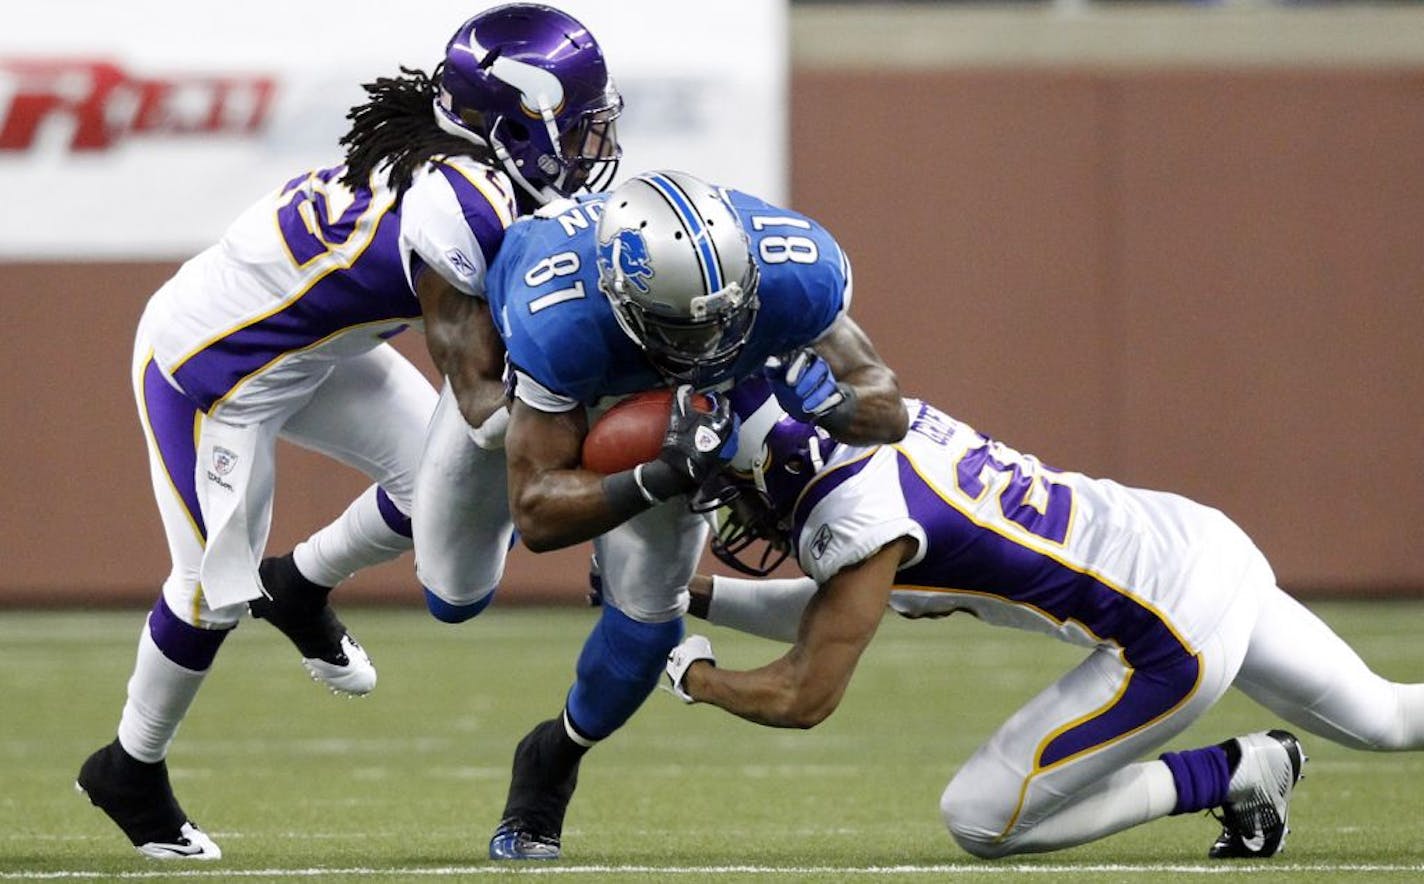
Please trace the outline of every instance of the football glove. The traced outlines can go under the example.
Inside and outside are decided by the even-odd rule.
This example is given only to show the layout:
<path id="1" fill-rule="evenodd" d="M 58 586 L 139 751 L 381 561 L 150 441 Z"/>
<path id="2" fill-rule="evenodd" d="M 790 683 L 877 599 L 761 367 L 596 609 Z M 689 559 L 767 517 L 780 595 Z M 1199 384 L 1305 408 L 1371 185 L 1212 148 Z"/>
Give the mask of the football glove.
<path id="1" fill-rule="evenodd" d="M 790 415 L 802 422 L 816 422 L 845 401 L 845 390 L 838 384 L 828 364 L 810 348 L 803 348 L 787 356 L 768 360 L 765 371 L 780 405 Z"/>
<path id="2" fill-rule="evenodd" d="M 683 680 L 688 669 L 693 662 L 705 660 L 715 667 L 716 660 L 709 640 L 705 636 L 693 634 L 688 636 L 668 654 L 665 672 L 669 682 L 667 689 L 685 703 L 691 704 L 696 701 L 684 689 Z"/>
<path id="3" fill-rule="evenodd" d="M 725 397 L 713 397 L 714 407 L 711 413 L 699 412 L 692 404 L 693 391 L 691 385 L 681 385 L 675 390 L 667 430 L 658 457 L 636 469 L 635 476 L 640 492 L 651 502 L 659 502 L 676 495 L 693 492 L 724 463 L 731 460 L 736 453 L 739 419 L 732 413 L 729 400 Z"/>

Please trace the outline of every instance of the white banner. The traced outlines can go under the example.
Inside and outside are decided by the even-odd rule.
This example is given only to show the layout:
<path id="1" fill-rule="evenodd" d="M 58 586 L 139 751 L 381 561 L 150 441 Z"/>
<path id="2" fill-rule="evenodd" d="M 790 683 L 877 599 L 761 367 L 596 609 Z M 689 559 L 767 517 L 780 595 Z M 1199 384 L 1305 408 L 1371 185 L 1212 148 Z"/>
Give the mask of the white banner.
<path id="1" fill-rule="evenodd" d="M 490 4 L 436 0 L 250 0 L 220 4 L 157 0 L 45 0 L 8 9 L 0 45 L 0 259 L 168 259 L 185 257 L 212 243 L 245 205 L 307 167 L 336 164 L 347 110 L 365 99 L 358 85 L 412 66 L 429 72 L 442 57 L 445 43 L 462 21 Z M 557 0 L 558 6 L 581 20 L 599 41 L 627 106 L 618 130 L 626 152 L 620 177 L 649 168 L 678 168 L 776 200 L 787 198 L 787 0 Z"/>

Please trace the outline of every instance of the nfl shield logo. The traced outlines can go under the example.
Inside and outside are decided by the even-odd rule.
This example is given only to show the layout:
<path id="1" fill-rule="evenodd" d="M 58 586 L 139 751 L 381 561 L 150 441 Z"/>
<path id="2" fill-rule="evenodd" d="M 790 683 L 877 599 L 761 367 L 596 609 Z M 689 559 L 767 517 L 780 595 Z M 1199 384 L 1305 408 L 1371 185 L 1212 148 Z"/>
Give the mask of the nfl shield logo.
<path id="1" fill-rule="evenodd" d="M 235 466 L 238 460 L 238 454 L 224 447 L 219 446 L 214 448 L 213 455 L 213 467 L 216 474 L 220 476 L 227 476 Z"/>

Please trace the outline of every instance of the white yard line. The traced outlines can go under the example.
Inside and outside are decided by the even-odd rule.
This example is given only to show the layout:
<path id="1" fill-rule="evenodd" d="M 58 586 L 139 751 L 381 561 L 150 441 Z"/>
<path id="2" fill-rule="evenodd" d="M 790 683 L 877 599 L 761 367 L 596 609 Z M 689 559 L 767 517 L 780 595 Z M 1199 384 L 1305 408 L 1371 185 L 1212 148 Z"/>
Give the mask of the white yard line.
<path id="1" fill-rule="evenodd" d="M 132 872 L 88 871 L 13 871 L 0 873 L 0 880 L 140 880 L 154 878 L 232 879 L 250 877 L 273 878 L 306 878 L 328 876 L 345 878 L 438 877 L 493 875 L 600 876 L 616 874 L 660 876 L 691 875 L 766 875 L 903 876 L 965 874 L 995 875 L 1010 874 L 1066 875 L 1083 874 L 1203 875 L 1273 873 L 1424 873 L 1424 864 L 1323 863 L 1315 864 L 1141 864 L 1123 863 L 1101 864 L 949 864 L 922 866 L 784 866 L 756 865 L 698 866 L 608 865 L 514 865 L 500 864 L 446 867 L 381 868 L 363 867 L 287 869 L 166 868 Z"/>

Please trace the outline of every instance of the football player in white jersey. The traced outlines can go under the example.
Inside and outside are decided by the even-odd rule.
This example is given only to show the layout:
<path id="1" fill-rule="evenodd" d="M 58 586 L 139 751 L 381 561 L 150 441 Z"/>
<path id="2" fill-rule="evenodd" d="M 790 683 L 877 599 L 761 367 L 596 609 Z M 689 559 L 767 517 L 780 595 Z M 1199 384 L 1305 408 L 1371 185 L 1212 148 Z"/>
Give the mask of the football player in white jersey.
<path id="1" fill-rule="evenodd" d="M 713 547 L 719 558 L 750 574 L 766 574 L 789 552 L 810 579 L 756 580 L 700 576 L 693 581 L 691 611 L 713 622 L 795 644 L 786 655 L 754 671 L 719 668 L 707 638 L 690 636 L 670 654 L 665 672 L 672 691 L 686 702 L 709 702 L 755 723 L 810 728 L 834 711 L 887 606 L 911 618 L 966 612 L 988 623 L 1037 631 L 1092 648 L 1086 659 L 1014 714 L 961 768 L 940 797 L 941 815 L 956 843 L 977 857 L 992 858 L 1072 847 L 1166 815 L 1213 809 L 1224 828 L 1208 852 L 1212 858 L 1269 857 L 1283 848 L 1290 800 L 1305 759 L 1299 740 L 1284 730 L 1247 734 L 1213 745 L 1139 760 L 1181 733 L 1233 685 L 1295 726 L 1344 745 L 1373 751 L 1424 748 L 1424 684 L 1397 684 L 1378 676 L 1326 625 L 1277 586 L 1270 565 L 1246 535 L 1222 513 L 1184 498 L 1050 468 L 922 402 L 906 400 L 911 429 L 900 444 L 866 447 L 838 444 L 816 428 L 787 417 L 764 386 L 752 382 L 731 393 L 741 419 L 739 450 L 717 498 L 727 505 Z"/>
<path id="2" fill-rule="evenodd" d="M 483 299 L 485 271 L 515 216 L 555 197 L 608 183 L 619 154 L 614 125 L 622 107 L 597 42 L 577 20 L 544 5 L 519 3 L 477 14 L 455 31 L 434 74 L 409 69 L 367 85 L 368 102 L 351 110 L 343 164 L 300 173 L 245 210 L 217 244 L 190 260 L 151 299 L 140 321 L 134 350 L 133 382 L 155 493 L 174 565 L 143 628 L 116 739 L 84 761 L 76 783 L 146 857 L 207 860 L 221 856 L 218 845 L 186 816 L 172 793 L 165 760 L 174 736 L 225 638 L 247 611 L 276 625 L 296 644 L 311 675 L 335 691 L 360 696 L 375 687 L 375 669 L 327 604 L 327 592 L 347 575 L 412 549 L 412 511 L 426 431 L 438 395 L 421 373 L 387 343 L 408 326 L 423 327 L 433 361 L 446 380 L 444 395 L 472 427 L 503 406 L 503 349 Z M 262 560 L 271 517 L 274 447 L 282 437 L 367 473 L 375 483 L 338 518 L 286 556 Z M 425 550 L 438 577 L 444 549 Z M 443 601 L 428 591 L 429 606 L 440 617 Z"/>

